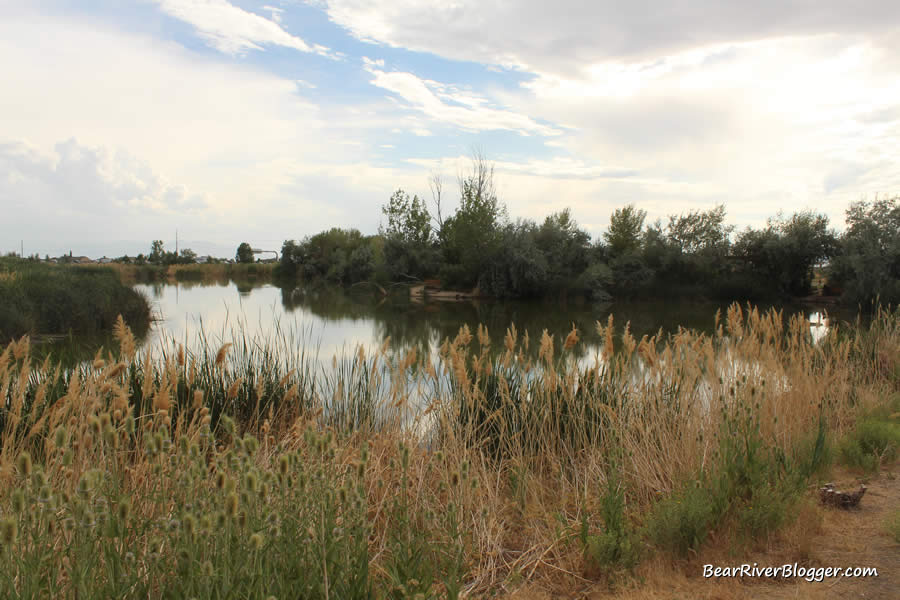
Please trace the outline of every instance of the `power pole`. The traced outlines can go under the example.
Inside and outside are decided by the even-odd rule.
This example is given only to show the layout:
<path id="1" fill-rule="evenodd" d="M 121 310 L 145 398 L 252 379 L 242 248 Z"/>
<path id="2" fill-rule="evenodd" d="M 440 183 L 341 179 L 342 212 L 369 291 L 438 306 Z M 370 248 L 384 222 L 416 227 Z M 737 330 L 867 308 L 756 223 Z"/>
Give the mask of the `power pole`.
<path id="1" fill-rule="evenodd" d="M 176 260 L 178 256 L 178 231 L 176 227 L 176 237 L 175 250 Z"/>

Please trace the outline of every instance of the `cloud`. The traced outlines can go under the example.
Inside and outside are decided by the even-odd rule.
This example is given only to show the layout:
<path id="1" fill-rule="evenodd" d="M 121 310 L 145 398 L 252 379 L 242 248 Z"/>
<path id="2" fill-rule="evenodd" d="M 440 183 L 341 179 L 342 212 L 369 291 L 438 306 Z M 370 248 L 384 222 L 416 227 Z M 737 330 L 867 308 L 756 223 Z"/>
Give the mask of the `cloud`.
<path id="1" fill-rule="evenodd" d="M 273 20 L 242 9 L 225 0 L 156 0 L 161 10 L 169 15 L 192 25 L 209 44 L 223 53 L 235 55 L 243 54 L 250 50 L 262 50 L 264 45 L 275 45 L 294 49 L 302 52 L 315 53 L 325 56 L 330 56 L 329 48 L 316 44 L 310 44 L 300 38 L 285 31 L 279 23 L 282 10 L 268 6 L 262 7 L 273 15 Z"/>
<path id="2" fill-rule="evenodd" d="M 424 80 L 411 73 L 405 72 L 386 72 L 375 67 L 375 62 L 365 59 L 363 67 L 373 75 L 372 84 L 393 93 L 406 101 L 409 108 L 419 111 L 431 119 L 450 124 L 468 131 L 478 132 L 502 130 L 513 131 L 523 135 L 536 135 L 552 136 L 560 133 L 557 129 L 540 123 L 524 115 L 502 109 L 490 107 L 486 99 L 467 92 L 463 92 L 434 81 Z M 425 130 L 420 130 L 416 135 L 422 135 Z"/>
<path id="3" fill-rule="evenodd" d="M 585 66 L 606 61 L 633 61 L 715 43 L 748 41 L 779 36 L 884 31 L 900 22 L 900 4 L 891 0 L 874 0 L 860 4 L 838 0 L 762 0 L 750 3 L 698 0 L 688 3 L 677 0 L 642 1 L 625 3 L 615 0 L 547 2 L 543 0 L 460 0 L 450 3 L 437 3 L 426 0 L 321 0 L 330 19 L 363 40 L 437 54 L 447 58 L 514 67 L 533 72 L 573 75 Z"/>

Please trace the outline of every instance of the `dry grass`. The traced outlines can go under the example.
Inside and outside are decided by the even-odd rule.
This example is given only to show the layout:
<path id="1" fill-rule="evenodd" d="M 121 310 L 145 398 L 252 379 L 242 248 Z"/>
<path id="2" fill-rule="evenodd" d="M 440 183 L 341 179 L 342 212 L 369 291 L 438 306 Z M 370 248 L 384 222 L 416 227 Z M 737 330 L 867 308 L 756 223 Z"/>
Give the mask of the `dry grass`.
<path id="1" fill-rule="evenodd" d="M 85 474 L 98 469 L 116 490 L 104 503 L 130 503 L 129 527 L 99 544 L 104 548 L 139 548 L 129 594 L 140 589 L 152 594 L 177 583 L 176 574 L 154 562 L 157 555 L 176 554 L 182 536 L 156 549 L 154 523 L 179 518 L 184 504 L 193 505 L 200 523 L 215 517 L 214 504 L 229 501 L 217 478 L 236 480 L 236 492 L 260 492 L 259 518 L 288 519 L 277 511 L 279 473 L 290 478 L 318 477 L 310 465 L 322 464 L 322 498 L 333 498 L 359 474 L 369 578 L 378 593 L 401 597 L 422 581 L 398 588 L 399 557 L 421 537 L 433 583 L 422 594 L 451 595 L 456 584 L 469 596 L 502 591 L 526 599 L 531 589 L 595 592 L 598 580 L 640 598 L 658 585 L 681 586 L 679 578 L 656 581 L 673 558 L 650 547 L 639 531 L 657 503 L 693 480 L 711 484 L 723 477 L 728 436 L 760 444 L 760 457 L 801 465 L 804 445 L 824 422 L 831 437 L 843 435 L 861 412 L 871 410 L 897 389 L 898 358 L 877 351 L 900 343 L 898 315 L 880 312 L 869 329 L 844 331 L 814 345 L 805 322 L 732 306 L 712 337 L 686 330 L 668 340 L 634 339 L 624 328 L 624 353 L 612 354 L 614 322 L 596 325 L 608 342 L 590 367 L 579 367 L 568 350 L 555 357 L 546 332 L 537 362 L 529 361 L 522 349 L 531 342 L 508 330 L 502 355 L 491 359 L 488 331 L 463 332 L 442 346 L 440 357 L 396 356 L 387 345 L 379 355 L 346 360 L 326 386 L 306 388 L 301 404 L 294 369 L 275 370 L 251 385 L 246 380 L 249 367 L 240 373 L 228 348 L 200 360 L 177 352 L 162 359 L 136 355 L 128 329 L 119 326 L 120 353 L 97 356 L 91 367 L 66 374 L 51 364 L 31 365 L 27 338 L 8 346 L 0 357 L 0 399 L 5 399 L 0 450 L 0 512 L 13 515 L 11 490 L 27 485 L 20 457 L 27 451 L 45 480 L 32 488 L 36 499 L 45 486 L 53 499 L 45 519 L 62 524 L 72 517 Z M 808 555 L 819 524 L 815 512 L 791 499 L 798 517 L 749 538 L 741 525 L 755 498 L 731 495 L 706 540 L 704 557 L 732 558 L 737 546 L 788 558 Z M 585 554 L 584 540 L 605 536 L 611 525 L 600 517 L 613 494 L 624 501 L 624 530 L 643 559 L 630 577 L 619 563 L 598 564 Z M 22 562 L 5 589 L 21 589 L 39 570 L 56 570 L 54 588 L 64 595 L 76 594 L 74 566 L 64 559 L 47 566 Z M 72 540 L 61 525 L 10 544 L 23 557 L 36 548 L 62 548 Z M 272 538 L 271 559 L 312 544 L 265 533 Z M 211 413 L 252 402 L 254 418 L 238 423 Z M 227 567 L 214 562 L 225 535 L 203 528 L 216 572 Z M 345 500 L 334 502 L 334 517 L 349 523 L 354 514 Z M 96 566 L 98 582 L 111 579 L 108 555 Z M 356 405 L 347 405 L 348 390 L 366 390 Z M 353 411 L 357 418 L 336 418 L 336 406 Z M 725 584 L 708 597 L 732 597 Z M 233 542 L 250 554 L 256 540 Z M 228 401 L 213 408 L 209 402 L 217 393 Z M 301 503 L 316 501 L 303 494 L 290 497 Z M 102 597 L 100 584 L 84 597 Z M 569 334 L 565 347 L 577 345 L 576 334 Z M 249 484 L 248 472 L 267 485 Z M 291 584 L 275 575 L 271 586 Z M 269 572 L 261 559 L 256 577 Z M 281 404 L 264 403 L 276 394 Z"/>

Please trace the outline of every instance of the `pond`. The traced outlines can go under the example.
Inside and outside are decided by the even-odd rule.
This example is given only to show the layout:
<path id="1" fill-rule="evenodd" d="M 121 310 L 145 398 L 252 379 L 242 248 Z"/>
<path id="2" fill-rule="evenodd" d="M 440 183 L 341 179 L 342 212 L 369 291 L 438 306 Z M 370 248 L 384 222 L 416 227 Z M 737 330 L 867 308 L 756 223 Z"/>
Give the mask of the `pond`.
<path id="1" fill-rule="evenodd" d="M 360 344 L 368 350 L 379 349 L 388 337 L 393 351 L 405 351 L 414 346 L 420 351 L 435 350 L 444 339 L 456 336 L 462 326 L 467 325 L 474 336 L 479 323 L 487 327 L 494 348 L 502 348 L 506 329 L 515 323 L 520 339 L 528 331 L 534 349 L 544 329 L 553 335 L 558 349 L 574 325 L 582 341 L 576 349 L 580 357 L 592 356 L 601 343 L 594 326 L 598 320 L 605 324 L 612 313 L 619 338 L 627 321 L 633 336 L 675 333 L 680 326 L 712 333 L 716 311 L 721 309 L 723 318 L 728 305 L 688 300 L 666 301 L 623 301 L 599 306 L 583 302 L 417 301 L 400 291 L 385 297 L 367 290 L 348 290 L 324 286 L 282 288 L 269 283 L 235 283 L 205 284 L 181 282 L 135 286 L 150 299 L 155 321 L 143 342 L 144 346 L 175 342 L 195 351 L 203 334 L 210 344 L 220 344 L 242 337 L 262 342 L 277 334 L 288 334 L 294 345 L 304 345 L 322 361 L 354 352 Z M 785 318 L 799 312 L 810 321 L 810 332 L 817 340 L 830 330 L 823 309 L 814 306 L 788 305 L 776 307 L 784 310 Z"/>

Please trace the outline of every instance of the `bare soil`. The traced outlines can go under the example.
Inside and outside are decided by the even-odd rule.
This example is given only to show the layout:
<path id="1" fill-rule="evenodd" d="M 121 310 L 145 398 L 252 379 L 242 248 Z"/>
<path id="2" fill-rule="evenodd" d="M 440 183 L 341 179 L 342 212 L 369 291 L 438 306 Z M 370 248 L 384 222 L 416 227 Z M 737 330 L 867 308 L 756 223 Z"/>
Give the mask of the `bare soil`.
<path id="1" fill-rule="evenodd" d="M 836 469 L 833 480 L 837 489 L 854 491 L 862 480 L 869 487 L 858 508 L 848 510 L 820 505 L 817 488 L 811 488 L 806 502 L 799 508 L 796 521 L 773 539 L 752 546 L 736 544 L 732 541 L 712 538 L 699 555 L 676 560 L 657 557 L 642 564 L 633 575 L 621 575 L 610 581 L 589 581 L 579 576 L 561 576 L 508 589 L 504 597 L 516 600 L 548 600 L 562 598 L 593 600 L 620 598 L 633 600 L 704 599 L 713 600 L 788 599 L 811 600 L 837 599 L 900 600 L 900 548 L 885 528 L 888 517 L 900 509 L 900 469 L 896 463 L 875 476 L 864 480 L 846 470 Z M 877 569 L 877 577 L 852 578 L 848 577 L 830 578 L 820 582 L 809 582 L 799 578 L 703 578 L 703 564 L 722 566 L 758 563 L 760 568 L 796 563 L 804 567 L 873 567 Z"/>

